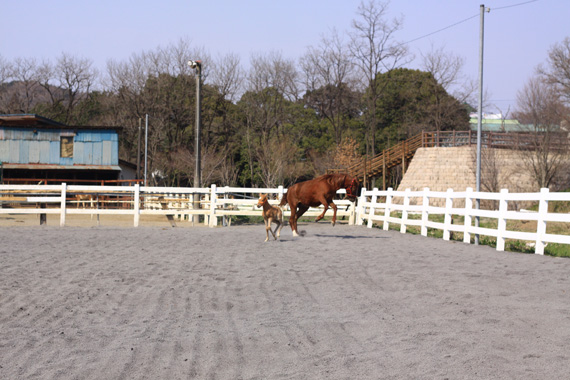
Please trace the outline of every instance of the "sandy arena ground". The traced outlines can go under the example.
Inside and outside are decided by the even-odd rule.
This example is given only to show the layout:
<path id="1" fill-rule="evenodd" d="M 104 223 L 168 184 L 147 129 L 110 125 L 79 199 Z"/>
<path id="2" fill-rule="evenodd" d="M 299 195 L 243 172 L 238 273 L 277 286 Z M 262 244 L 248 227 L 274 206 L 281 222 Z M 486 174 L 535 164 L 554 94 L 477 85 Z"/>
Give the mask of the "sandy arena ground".
<path id="1" fill-rule="evenodd" d="M 76 227 L 39 226 L 33 221 L 27 224 L 3 217 L 0 230 L 0 379 L 560 379 L 568 377 L 570 358 L 570 260 L 542 256 L 497 252 L 493 249 L 356 226 L 304 223 L 299 228 L 307 231 L 307 236 L 294 239 L 288 226 L 283 229 L 281 240 L 264 243 L 265 233 L 262 224 L 219 228 L 171 228 L 168 222 L 154 226 L 109 225 Z"/>

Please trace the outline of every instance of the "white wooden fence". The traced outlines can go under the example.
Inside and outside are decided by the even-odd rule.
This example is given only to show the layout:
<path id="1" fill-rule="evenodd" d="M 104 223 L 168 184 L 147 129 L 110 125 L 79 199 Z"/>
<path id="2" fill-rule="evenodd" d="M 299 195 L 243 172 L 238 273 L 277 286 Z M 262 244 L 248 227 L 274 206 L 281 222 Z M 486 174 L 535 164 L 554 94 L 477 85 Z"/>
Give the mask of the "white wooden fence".
<path id="1" fill-rule="evenodd" d="M 473 234 L 497 237 L 497 250 L 504 251 L 506 238 L 534 242 L 536 254 L 543 254 L 546 243 L 570 244 L 570 236 L 546 234 L 546 225 L 550 222 L 570 223 L 570 214 L 548 213 L 548 201 L 570 201 L 570 193 L 552 193 L 545 189 L 538 193 L 509 193 L 506 189 L 498 193 L 475 192 L 469 188 L 463 192 L 435 192 L 426 188 L 422 191 L 367 190 L 363 188 L 356 206 L 347 200 L 334 200 L 338 207 L 337 218 L 348 217 L 349 224 L 366 225 L 370 228 L 376 223 L 386 230 L 393 224 L 399 225 L 401 233 L 405 233 L 408 226 L 418 226 L 422 235 L 427 236 L 428 228 L 443 230 L 443 240 L 449 240 L 452 232 L 463 233 L 463 242 L 470 243 Z M 186 188 L 127 186 L 76 186 L 63 184 L 59 185 L 0 185 L 0 214 L 60 214 L 60 226 L 65 226 L 67 215 L 76 214 L 99 215 L 129 215 L 133 217 L 134 227 L 138 226 L 142 215 L 162 215 L 190 221 L 192 215 L 202 215 L 206 225 L 213 227 L 219 224 L 229 225 L 232 216 L 261 216 L 261 210 L 255 206 L 260 192 L 273 195 L 272 205 L 278 203 L 286 191 L 282 186 L 276 189 L 266 188 L 242 188 L 232 187 Z M 524 220 L 537 222 L 536 232 L 507 231 L 507 220 Z M 539 202 L 538 212 L 509 211 L 509 202 Z M 473 226 L 476 217 L 494 218 L 498 221 L 496 229 Z M 499 205 L 497 210 L 475 209 L 474 204 L 476 199 L 495 201 Z M 430 206 L 430 199 L 443 198 L 445 207 Z M 310 217 L 320 215 L 322 207 L 309 209 L 305 215 Z M 452 224 L 453 216 L 464 216 L 464 224 Z M 430 221 L 430 215 L 443 215 L 443 222 Z M 454 200 L 462 200 L 463 207 L 453 207 Z M 346 190 L 339 190 L 338 197 L 344 196 Z M 409 218 L 413 214 L 421 215 L 419 219 Z M 194 209 L 194 199 L 201 205 Z M 291 213 L 287 208 L 284 213 L 287 218 Z M 332 217 L 332 210 L 326 214 Z"/>
<path id="2" fill-rule="evenodd" d="M 451 188 L 446 192 L 440 192 L 430 191 L 428 187 L 421 191 L 395 191 L 391 188 L 383 192 L 377 189 L 369 190 L 363 189 L 358 203 L 356 224 L 361 225 L 365 223 L 370 229 L 375 222 L 381 224 L 384 230 L 388 230 L 391 223 L 400 226 L 400 232 L 405 233 L 408 226 L 418 226 L 422 235 L 427 236 L 428 228 L 443 230 L 443 240 L 449 240 L 452 232 L 463 233 L 463 240 L 466 244 L 471 242 L 471 237 L 476 234 L 496 237 L 497 241 L 496 247 L 497 251 L 504 251 L 506 238 L 527 241 L 535 242 L 535 253 L 544 254 L 545 243 L 553 243 L 570 244 L 570 236 L 546 234 L 546 226 L 548 222 L 570 223 L 570 214 L 554 213 L 548 213 L 548 201 L 570 201 L 570 193 L 552 193 L 547 189 L 543 189 L 538 193 L 509 193 L 507 189 L 497 193 L 475 192 L 470 188 L 463 192 L 454 192 Z M 516 220 L 537 221 L 537 226 L 536 232 L 524 232 L 507 230 L 507 220 Z M 538 212 L 518 211 L 509 211 L 509 202 L 520 202 L 523 201 L 539 202 Z M 476 217 L 493 218 L 498 220 L 497 229 L 478 227 L 474 226 L 473 222 Z M 497 201 L 499 206 L 497 210 L 475 209 L 474 204 L 475 199 Z M 445 200 L 445 207 L 429 206 L 432 198 L 441 198 Z M 464 224 L 452 224 L 453 215 L 464 216 Z M 444 215 L 443 222 L 430 221 L 429 215 Z M 464 200 L 464 207 L 458 208 L 453 207 L 453 200 Z M 409 219 L 411 213 L 422 215 L 420 219 Z M 421 201 L 414 205 L 410 204 L 412 199 Z M 395 211 L 397 216 L 393 215 Z"/>
<path id="3" fill-rule="evenodd" d="M 193 215 L 202 215 L 206 225 L 215 226 L 221 221 L 223 225 L 229 225 L 232 216 L 262 216 L 262 209 L 256 207 L 259 194 L 264 193 L 271 195 L 276 199 L 270 200 L 270 204 L 278 204 L 286 190 L 281 186 L 277 189 L 257 188 L 217 187 L 213 185 L 208 188 L 144 187 L 139 185 L 131 186 L 82 186 L 68 185 L 64 184 L 58 185 L 0 185 L 0 214 L 60 214 L 60 226 L 65 226 L 67 215 L 77 214 L 98 215 L 132 215 L 135 228 L 139 224 L 141 215 L 163 215 L 191 221 Z M 351 224 L 355 224 L 355 206 L 353 202 L 338 199 L 334 201 L 338 207 L 337 218 L 348 217 Z M 323 212 L 323 206 L 316 208 L 310 208 L 304 216 L 317 216 Z M 339 198 L 347 193 L 343 189 L 338 191 Z M 283 216 L 290 216 L 290 210 L 286 209 Z M 200 207 L 194 208 L 195 201 L 199 203 Z M 328 211 L 327 215 L 332 217 L 332 211 Z"/>

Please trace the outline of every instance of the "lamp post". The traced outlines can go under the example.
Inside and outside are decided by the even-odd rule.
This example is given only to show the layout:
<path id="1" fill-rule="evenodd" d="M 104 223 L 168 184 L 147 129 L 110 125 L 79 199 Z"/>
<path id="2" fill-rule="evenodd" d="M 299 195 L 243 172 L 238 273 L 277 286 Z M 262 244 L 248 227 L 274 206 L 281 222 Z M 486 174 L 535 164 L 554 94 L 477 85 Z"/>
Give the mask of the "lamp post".
<path id="1" fill-rule="evenodd" d="M 196 104 L 195 147 L 196 159 L 194 181 L 194 187 L 200 187 L 201 183 L 200 179 L 201 175 L 201 150 L 200 146 L 201 138 L 201 72 L 202 64 L 200 60 L 194 61 L 190 60 L 188 64 L 191 68 L 196 69 Z"/>
<path id="2" fill-rule="evenodd" d="M 194 187 L 198 189 L 201 185 L 201 150 L 200 146 L 201 140 L 201 75 L 202 63 L 199 59 L 195 61 L 191 60 L 187 62 L 191 68 L 196 69 L 196 103 L 195 148 L 195 164 Z M 194 209 L 200 208 L 199 195 L 194 194 L 193 205 Z M 198 223 L 198 216 L 194 214 L 193 221 Z"/>
<path id="3" fill-rule="evenodd" d="M 145 154 L 144 173 L 144 186 L 147 186 L 147 178 L 148 158 L 148 120 L 149 116 L 150 115 L 146 114 L 145 121 Z"/>

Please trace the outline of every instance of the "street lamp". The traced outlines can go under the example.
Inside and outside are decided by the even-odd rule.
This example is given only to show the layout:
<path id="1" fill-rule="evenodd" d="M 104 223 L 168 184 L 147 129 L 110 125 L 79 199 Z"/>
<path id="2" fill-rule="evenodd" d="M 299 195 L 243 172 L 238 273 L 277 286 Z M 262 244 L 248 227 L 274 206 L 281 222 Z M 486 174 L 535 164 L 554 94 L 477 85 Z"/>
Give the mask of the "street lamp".
<path id="1" fill-rule="evenodd" d="M 199 59 L 195 61 L 191 60 L 187 63 L 192 69 L 196 69 L 196 120 L 195 147 L 196 161 L 195 165 L 194 186 L 197 188 L 201 186 L 201 150 L 200 146 L 201 138 L 201 75 L 202 63 Z"/>
<path id="2" fill-rule="evenodd" d="M 199 59 L 195 61 L 191 60 L 187 63 L 192 69 L 196 69 L 196 111 L 195 154 L 196 155 L 195 164 L 194 187 L 198 189 L 201 185 L 201 150 L 200 146 L 201 140 L 201 75 L 202 63 Z M 194 194 L 193 199 L 193 207 L 195 210 L 200 208 L 200 200 L 198 194 Z M 198 223 L 199 219 L 199 215 L 193 215 L 193 222 Z"/>

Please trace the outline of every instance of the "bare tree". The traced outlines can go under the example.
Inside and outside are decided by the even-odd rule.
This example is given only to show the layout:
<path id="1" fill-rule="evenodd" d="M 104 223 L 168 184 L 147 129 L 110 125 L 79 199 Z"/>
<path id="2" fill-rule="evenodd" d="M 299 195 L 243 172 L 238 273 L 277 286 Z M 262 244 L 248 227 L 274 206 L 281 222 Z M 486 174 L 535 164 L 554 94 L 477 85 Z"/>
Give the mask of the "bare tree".
<path id="1" fill-rule="evenodd" d="M 3 56 L 0 55 L 0 113 L 10 113 L 9 108 L 9 102 L 10 96 L 8 88 L 8 82 L 12 77 L 12 64 L 6 60 Z"/>
<path id="2" fill-rule="evenodd" d="M 12 75 L 12 66 L 1 54 L 0 57 L 0 84 L 5 84 L 7 81 Z"/>
<path id="3" fill-rule="evenodd" d="M 433 88 L 433 93 L 434 103 L 430 110 L 431 118 L 431 122 L 435 127 L 436 132 L 442 130 L 447 121 L 453 118 L 456 119 L 458 114 L 465 113 L 465 117 L 467 117 L 467 111 L 464 105 L 473 94 L 474 88 L 470 84 L 462 75 L 462 70 L 465 62 L 463 58 L 445 51 L 443 47 L 436 49 L 432 46 L 432 50 L 426 54 L 422 54 L 422 65 L 424 70 L 432 74 L 435 81 Z M 463 127 L 468 127 L 467 119 Z M 461 129 L 458 124 L 454 129 Z M 445 91 L 440 91 L 442 87 Z M 451 94 L 452 98 L 447 95 Z"/>
<path id="4" fill-rule="evenodd" d="M 230 156 L 234 147 L 239 145 L 237 131 L 241 126 L 237 119 L 231 117 L 236 101 L 243 92 L 244 72 L 238 55 L 230 53 L 220 57 L 211 63 L 211 69 L 210 84 L 213 90 L 212 93 L 213 101 L 209 102 L 205 112 L 213 113 L 217 117 L 210 117 L 208 127 L 211 143 L 216 145 L 228 155 L 227 160 L 233 161 Z"/>
<path id="5" fill-rule="evenodd" d="M 210 58 L 202 49 L 192 47 L 187 39 L 181 39 L 178 43 L 133 55 L 125 62 L 108 61 L 105 85 L 117 100 L 111 107 L 115 117 L 115 123 L 123 126 L 122 153 L 127 160 L 137 156 L 136 148 L 139 131 L 139 121 L 149 115 L 148 142 L 149 171 L 159 170 L 171 181 L 184 184 L 184 180 L 193 176 L 193 164 L 187 167 L 188 157 L 192 156 L 195 118 L 195 72 L 187 65 L 188 59 L 201 59 L 203 63 L 203 82 L 208 78 Z M 204 112 L 204 125 L 208 123 L 208 113 Z M 178 166 L 177 159 L 184 164 Z"/>
<path id="6" fill-rule="evenodd" d="M 247 76 L 247 91 L 258 92 L 268 88 L 273 88 L 286 99 L 293 102 L 299 98 L 298 74 L 294 61 L 283 58 L 280 52 L 273 51 L 267 54 L 253 54 L 251 58 L 251 68 Z"/>
<path id="7" fill-rule="evenodd" d="M 239 171 L 231 155 L 221 162 L 219 169 L 219 177 L 221 185 L 234 186 L 238 183 Z"/>
<path id="8" fill-rule="evenodd" d="M 283 134 L 283 127 L 287 120 L 286 108 L 299 97 L 299 91 L 297 81 L 298 74 L 293 61 L 285 59 L 278 52 L 272 52 L 266 55 L 255 54 L 251 58 L 251 67 L 246 76 L 246 93 L 240 98 L 239 106 L 245 118 L 245 132 L 244 141 L 246 145 L 250 178 L 254 182 L 255 170 L 258 165 L 256 152 L 259 145 L 268 146 L 273 136 Z"/>
<path id="9" fill-rule="evenodd" d="M 433 45 L 431 50 L 425 54 L 421 52 L 422 60 L 422 69 L 432 74 L 437 82 L 450 94 L 456 98 L 461 103 L 476 104 L 474 97 L 477 92 L 477 83 L 473 80 L 468 78 L 463 74 L 463 70 L 465 63 L 465 59 L 452 53 L 446 51 L 444 47 L 435 48 Z M 488 94 L 484 92 L 484 106 L 489 105 L 485 99 L 489 98 Z"/>
<path id="10" fill-rule="evenodd" d="M 274 187 L 285 182 L 286 179 L 295 180 L 297 175 L 301 172 L 298 160 L 298 147 L 286 136 L 280 138 L 274 137 L 266 144 L 261 144 L 256 147 L 255 155 L 259 166 L 259 170 L 261 178 L 265 187 Z"/>
<path id="11" fill-rule="evenodd" d="M 231 102 L 235 102 L 241 94 L 244 78 L 244 72 L 242 68 L 239 55 L 230 53 L 213 61 L 212 67 L 211 84 L 223 98 L 228 100 Z"/>
<path id="12" fill-rule="evenodd" d="M 348 119 L 355 116 L 357 109 L 356 105 L 360 96 L 354 89 L 354 69 L 347 46 L 334 30 L 330 37 L 323 37 L 319 46 L 315 47 L 309 47 L 306 54 L 301 59 L 301 65 L 304 75 L 306 93 L 305 98 L 306 104 L 315 109 L 320 117 L 328 121 L 332 127 L 336 144 L 340 146 L 343 136 L 343 132 L 347 130 Z"/>
<path id="13" fill-rule="evenodd" d="M 5 102 L 6 112 L 13 113 L 30 113 L 39 100 L 40 94 L 38 82 L 38 64 L 36 60 L 32 58 L 16 58 L 11 66 L 10 75 L 14 81 L 11 89 L 6 89 Z"/>
<path id="14" fill-rule="evenodd" d="M 517 95 L 517 110 L 514 116 L 524 124 L 528 125 L 533 135 L 521 149 L 521 160 L 534 179 L 538 188 L 546 188 L 556 185 L 562 170 L 568 159 L 568 134 L 560 130 L 561 121 L 568 118 L 568 110 L 561 101 L 560 94 L 553 86 L 538 77 L 532 77 Z M 569 184 L 560 184 L 564 187 Z"/>
<path id="15" fill-rule="evenodd" d="M 566 104 L 570 104 L 570 37 L 566 37 L 561 43 L 555 45 L 550 49 L 547 61 L 548 66 L 546 68 L 539 66 L 538 73 L 551 85 L 559 92 Z"/>
<path id="16" fill-rule="evenodd" d="M 68 124 L 76 122 L 77 118 L 74 114 L 74 111 L 79 104 L 88 98 L 96 83 L 99 73 L 93 66 L 93 61 L 89 59 L 73 57 L 63 52 L 54 65 L 47 61 L 42 63 L 38 70 L 38 81 L 49 96 L 51 105 L 51 109 L 46 111 L 53 117 L 59 119 Z"/>
<path id="17" fill-rule="evenodd" d="M 463 68 L 465 61 L 462 57 L 446 52 L 443 47 L 435 49 L 433 45 L 429 53 L 421 54 L 422 58 L 422 65 L 424 70 L 430 72 L 438 83 L 444 87 L 448 92 L 452 90 L 453 87 L 460 84 L 462 68 Z"/>
<path id="18" fill-rule="evenodd" d="M 382 89 L 375 80 L 377 74 L 388 71 L 401 65 L 408 54 L 408 49 L 406 45 L 397 43 L 395 39 L 395 33 L 401 29 L 403 21 L 402 17 L 394 19 L 390 22 L 385 19 L 389 2 L 381 3 L 371 0 L 367 3 L 362 2 L 359 6 L 357 12 L 357 17 L 352 23 L 352 31 L 350 35 L 350 50 L 354 58 L 354 62 L 360 71 L 363 87 L 367 89 L 366 101 L 367 105 L 366 114 L 367 138 L 367 154 L 374 156 L 375 150 L 377 121 L 376 120 L 376 103 L 382 93 Z"/>

